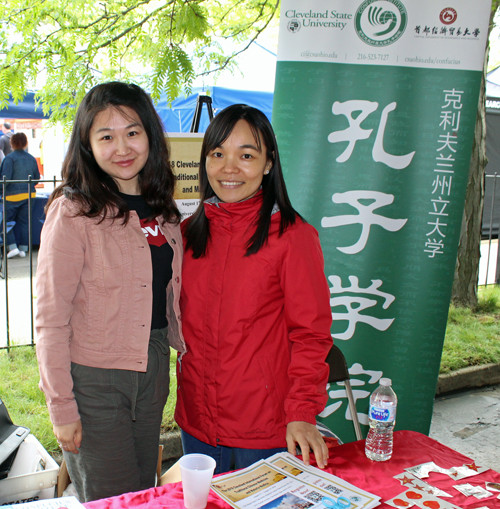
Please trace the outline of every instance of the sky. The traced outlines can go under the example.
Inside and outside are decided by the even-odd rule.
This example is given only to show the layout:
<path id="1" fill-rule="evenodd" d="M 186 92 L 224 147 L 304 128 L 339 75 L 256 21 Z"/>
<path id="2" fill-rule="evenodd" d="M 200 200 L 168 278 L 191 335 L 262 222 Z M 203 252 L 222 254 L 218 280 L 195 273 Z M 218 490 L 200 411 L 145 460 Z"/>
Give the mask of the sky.
<path id="1" fill-rule="evenodd" d="M 216 85 L 222 87 L 243 90 L 274 92 L 276 61 L 276 57 L 278 42 L 278 23 L 277 25 L 268 28 L 247 50 L 237 57 L 237 61 L 239 68 L 232 75 L 230 71 L 225 71 L 216 81 L 210 76 L 196 79 L 192 86 L 199 87 Z"/>

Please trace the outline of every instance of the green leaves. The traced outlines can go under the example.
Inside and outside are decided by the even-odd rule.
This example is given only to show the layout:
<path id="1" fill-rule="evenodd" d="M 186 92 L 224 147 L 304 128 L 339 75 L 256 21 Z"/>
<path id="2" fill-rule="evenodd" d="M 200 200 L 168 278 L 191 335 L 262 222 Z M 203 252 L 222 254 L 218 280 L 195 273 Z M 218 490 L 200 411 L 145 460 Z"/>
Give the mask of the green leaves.
<path id="1" fill-rule="evenodd" d="M 150 81 L 150 89 L 152 98 L 156 101 L 160 99 L 162 92 L 166 92 L 168 100 L 172 101 L 178 96 L 183 85 L 190 87 L 194 74 L 192 64 L 188 56 L 185 52 L 179 45 L 169 44 L 159 53 L 155 63 L 155 70 Z"/>
<path id="2" fill-rule="evenodd" d="M 193 79 L 200 74 L 216 74 L 225 68 L 231 68 L 233 58 L 241 49 L 227 54 L 218 40 L 229 39 L 236 43 L 255 39 L 275 16 L 279 7 L 279 0 L 105 0 L 4 0 L 0 30 L 0 108 L 5 106 L 10 95 L 19 101 L 29 89 L 38 90 L 37 98 L 54 121 L 71 122 L 77 105 L 88 90 L 99 82 L 113 80 L 132 81 L 147 87 L 156 101 L 165 92 L 170 101 L 176 98 L 183 89 L 189 90 Z"/>

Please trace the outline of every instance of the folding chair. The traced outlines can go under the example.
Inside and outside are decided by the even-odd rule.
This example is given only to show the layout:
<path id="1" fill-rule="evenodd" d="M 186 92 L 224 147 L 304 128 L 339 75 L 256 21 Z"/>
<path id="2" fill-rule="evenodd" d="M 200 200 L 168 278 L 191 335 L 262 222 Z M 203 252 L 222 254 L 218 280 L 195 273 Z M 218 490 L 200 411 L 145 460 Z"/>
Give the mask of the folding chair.
<path id="1" fill-rule="evenodd" d="M 350 377 L 346 361 L 344 356 L 340 349 L 335 345 L 333 345 L 326 359 L 327 364 L 329 365 L 330 371 L 328 382 L 330 384 L 339 382 L 343 382 L 348 400 L 349 408 L 357 441 L 363 439 L 357 413 L 356 407 L 350 383 Z"/>

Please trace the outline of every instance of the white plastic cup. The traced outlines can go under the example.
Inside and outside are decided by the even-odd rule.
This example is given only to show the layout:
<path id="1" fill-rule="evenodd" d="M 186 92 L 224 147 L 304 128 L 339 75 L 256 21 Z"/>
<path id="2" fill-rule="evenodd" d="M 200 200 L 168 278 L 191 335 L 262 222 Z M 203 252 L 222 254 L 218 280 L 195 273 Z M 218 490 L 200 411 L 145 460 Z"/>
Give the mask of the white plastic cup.
<path id="1" fill-rule="evenodd" d="M 211 482 L 216 464 L 215 460 L 211 457 L 203 454 L 188 454 L 181 457 L 179 461 L 182 481 L 184 504 L 187 509 L 204 509 L 207 505 Z"/>

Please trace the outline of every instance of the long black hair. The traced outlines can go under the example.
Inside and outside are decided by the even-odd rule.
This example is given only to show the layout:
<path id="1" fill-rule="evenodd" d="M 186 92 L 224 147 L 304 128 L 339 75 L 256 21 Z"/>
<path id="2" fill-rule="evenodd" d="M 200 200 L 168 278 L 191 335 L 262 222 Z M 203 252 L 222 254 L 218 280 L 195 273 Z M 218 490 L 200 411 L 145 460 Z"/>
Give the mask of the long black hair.
<path id="1" fill-rule="evenodd" d="M 90 131 L 97 115 L 111 106 L 124 115 L 123 107 L 131 108 L 140 118 L 149 142 L 149 154 L 145 165 L 138 175 L 138 181 L 141 194 L 152 210 L 150 220 L 161 215 L 165 222 L 178 223 L 181 218 L 173 197 L 176 180 L 169 162 L 169 147 L 161 121 L 150 98 L 143 89 L 136 85 L 119 82 L 108 82 L 93 87 L 86 95 L 78 107 L 67 154 L 64 160 L 62 170 L 63 182 L 53 192 L 47 205 L 47 210 L 54 199 L 63 195 L 79 204 L 79 214 L 88 217 L 99 217 L 100 221 L 107 217 L 114 219 L 122 218 L 125 224 L 129 218 L 129 209 L 119 193 L 119 188 L 114 179 L 99 167 L 92 152 L 90 144 Z"/>
<path id="2" fill-rule="evenodd" d="M 268 174 L 263 176 L 262 184 L 263 200 L 256 226 L 255 231 L 248 241 L 247 246 L 246 256 L 255 254 L 267 241 L 273 208 L 276 203 L 281 213 L 279 236 L 293 223 L 299 215 L 293 208 L 289 199 L 284 180 L 275 135 L 271 125 L 266 116 L 258 109 L 242 104 L 237 104 L 228 107 L 221 111 L 212 121 L 206 131 L 201 150 L 199 174 L 200 186 L 200 205 L 189 221 L 185 230 L 186 244 L 186 250 L 191 249 L 195 258 L 200 258 L 206 254 L 210 233 L 209 222 L 205 214 L 204 201 L 216 195 L 209 182 L 206 169 L 206 158 L 211 151 L 221 146 L 230 135 L 239 120 L 245 120 L 250 127 L 259 150 L 265 149 L 267 160 L 272 162 L 272 166 Z"/>

